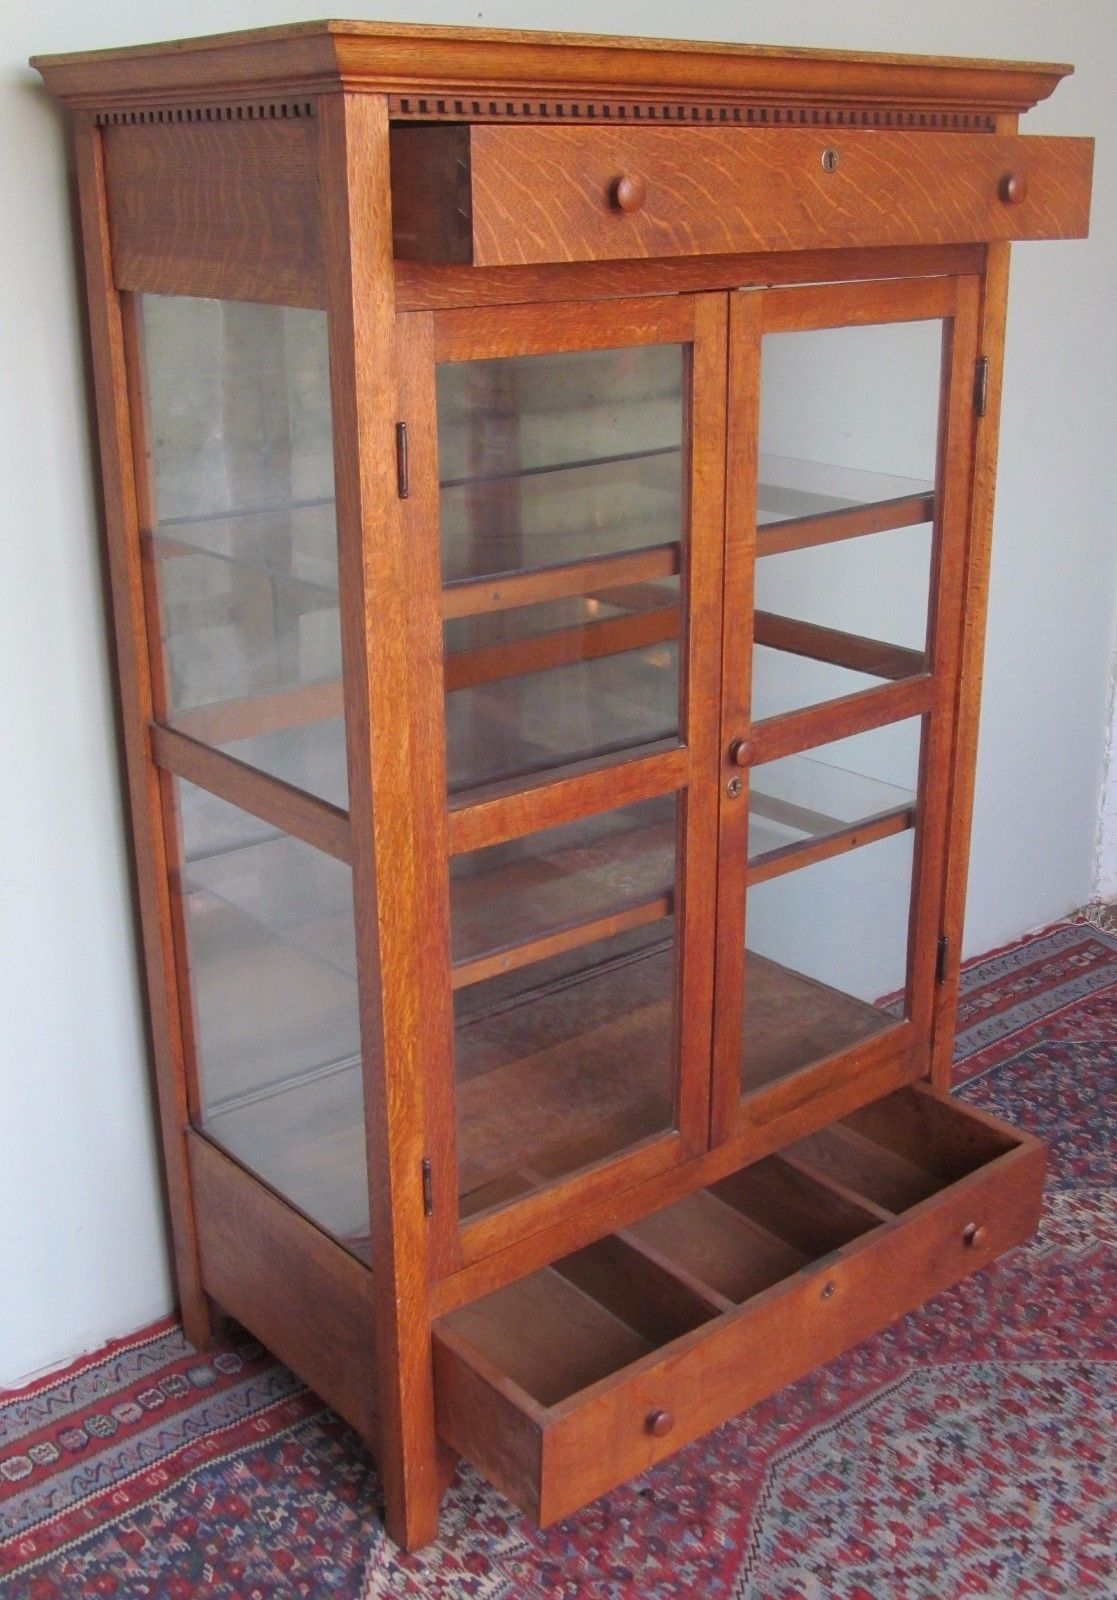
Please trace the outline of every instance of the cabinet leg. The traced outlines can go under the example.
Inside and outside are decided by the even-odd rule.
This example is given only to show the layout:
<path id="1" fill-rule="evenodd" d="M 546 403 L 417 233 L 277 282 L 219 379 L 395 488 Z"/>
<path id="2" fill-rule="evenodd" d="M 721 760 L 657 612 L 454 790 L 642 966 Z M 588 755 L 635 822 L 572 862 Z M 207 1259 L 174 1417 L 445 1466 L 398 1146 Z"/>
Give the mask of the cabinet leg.
<path id="1" fill-rule="evenodd" d="M 439 1535 L 439 1517 L 441 1505 L 455 1472 L 459 1458 L 458 1454 L 432 1433 L 421 1452 L 410 1458 L 410 1470 L 401 1481 L 395 1478 L 391 1463 L 378 1453 L 377 1458 L 384 1489 L 384 1522 L 389 1537 L 404 1550 L 413 1552 L 435 1542 Z"/>
<path id="2" fill-rule="evenodd" d="M 187 1340 L 199 1351 L 209 1350 L 216 1340 L 223 1318 L 217 1307 L 200 1288 L 182 1294 L 179 1307 L 179 1314 Z"/>
<path id="3" fill-rule="evenodd" d="M 405 1496 L 387 1494 L 385 1512 L 385 1526 L 389 1537 L 404 1551 L 414 1552 L 435 1542 L 439 1532 L 439 1511 L 443 1491 L 440 1472 L 430 1476 L 429 1492 L 411 1493 Z"/>
<path id="4" fill-rule="evenodd" d="M 460 1457 L 457 1452 L 440 1438 L 437 1442 L 437 1470 L 439 1505 L 444 1500 L 454 1477 Z"/>

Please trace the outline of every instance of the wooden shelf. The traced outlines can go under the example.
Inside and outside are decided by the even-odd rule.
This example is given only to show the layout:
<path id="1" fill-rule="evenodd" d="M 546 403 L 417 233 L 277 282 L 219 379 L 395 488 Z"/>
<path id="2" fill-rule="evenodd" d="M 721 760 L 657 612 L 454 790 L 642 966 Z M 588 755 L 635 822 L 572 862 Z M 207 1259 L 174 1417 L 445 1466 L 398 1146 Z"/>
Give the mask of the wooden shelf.
<path id="1" fill-rule="evenodd" d="M 897 1018 L 866 1002 L 777 963 L 746 951 L 741 1056 L 741 1092 L 751 1094 L 830 1055 L 859 1045 L 897 1025 Z"/>

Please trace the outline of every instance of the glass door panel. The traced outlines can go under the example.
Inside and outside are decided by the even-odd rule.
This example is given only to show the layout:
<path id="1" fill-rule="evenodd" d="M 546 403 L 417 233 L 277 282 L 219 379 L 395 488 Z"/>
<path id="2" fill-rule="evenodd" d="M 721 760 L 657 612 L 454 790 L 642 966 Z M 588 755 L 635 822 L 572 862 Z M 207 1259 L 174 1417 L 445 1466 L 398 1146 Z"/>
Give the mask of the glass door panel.
<path id="1" fill-rule="evenodd" d="M 678 805 L 674 794 L 588 817 L 456 857 L 451 868 L 451 915 L 457 1083 L 458 1167 L 463 1217 L 522 1194 L 670 1129 L 674 1120 L 673 976 L 676 960 L 674 922 Z"/>
<path id="2" fill-rule="evenodd" d="M 632 924 L 670 915 L 674 890 L 677 816 L 676 796 L 669 795 L 588 817 L 455 857 L 451 865 L 451 934 L 456 988 L 473 977 L 480 965 L 502 972 L 521 965 L 545 941 L 551 950 L 555 942 L 586 943 L 593 930 L 612 932 L 618 923 Z"/>
<path id="3" fill-rule="evenodd" d="M 752 716 L 756 722 L 920 673 L 925 666 L 937 454 L 942 324 L 936 319 L 882 325 L 769 332 L 762 339 L 758 462 Z"/>
<path id="4" fill-rule="evenodd" d="M 438 436 L 444 583 L 451 584 L 502 573 L 520 572 L 678 542 L 681 523 L 684 348 L 674 343 L 440 364 L 437 374 Z"/>
<path id="5" fill-rule="evenodd" d="M 921 729 L 920 719 L 909 719 L 755 766 L 750 777 L 748 839 L 749 881 L 754 883 L 778 875 L 807 851 L 814 857 L 856 847 L 886 832 L 914 827 Z"/>
<path id="6" fill-rule="evenodd" d="M 695 382 L 696 302 L 681 298 L 580 307 L 573 349 L 551 348 L 537 312 L 448 313 L 439 327 L 432 399 L 437 415 L 446 763 L 451 829 L 449 905 L 458 1213 L 473 1255 L 515 1236 L 554 1187 L 660 1170 L 707 1140 L 708 1042 L 700 1039 L 710 998 L 699 1004 L 692 1039 L 683 1023 L 703 891 L 691 878 L 700 838 L 709 859 L 715 845 L 715 805 L 708 781 L 718 730 L 697 725 L 694 704 L 716 705 L 717 653 L 691 635 L 687 616 L 695 593 L 715 593 L 720 559 L 720 509 L 699 499 L 687 454 L 697 411 L 712 404 L 715 380 L 699 393 Z M 694 798 L 691 765 L 705 751 L 704 795 Z"/>
<path id="7" fill-rule="evenodd" d="M 461 1215 L 464 1219 L 614 1156 L 673 1128 L 675 1120 L 673 983 L 676 957 L 673 917 L 633 918 L 624 932 L 566 949 L 556 940 L 560 953 L 456 990 L 454 1007 L 458 1161 Z"/>
<path id="8" fill-rule="evenodd" d="M 760 374 L 759 395 L 745 384 L 731 398 L 731 435 L 744 443 L 737 458 L 730 453 L 723 721 L 714 1138 L 725 1138 L 851 1089 L 903 1070 L 929 1042 L 950 746 L 971 431 L 976 285 L 970 280 L 928 280 L 749 292 L 733 297 L 731 371 Z"/>
<path id="9" fill-rule="evenodd" d="M 746 923 L 740 1056 L 740 1090 L 745 1096 L 877 1035 L 909 1015 L 907 981 L 916 813 L 922 722 L 916 717 L 754 767 L 750 776 Z"/>
<path id="10" fill-rule="evenodd" d="M 816 862 L 749 887 L 740 1058 L 740 1088 L 745 1096 L 872 1038 L 903 1019 L 912 879 L 913 835 L 907 832 L 869 844 L 865 849 Z"/>
<path id="11" fill-rule="evenodd" d="M 447 782 L 453 795 L 497 781 L 529 778 L 583 759 L 624 752 L 677 737 L 679 726 L 679 581 L 672 576 L 598 586 L 592 593 L 450 620 L 445 623 Z"/>
<path id="12" fill-rule="evenodd" d="M 676 343 L 442 364 L 437 371 L 439 486 L 444 592 L 448 785 L 453 794 L 492 782 L 536 775 L 583 759 L 620 752 L 677 736 L 679 724 L 679 627 L 683 521 L 684 348 Z"/>
<path id="13" fill-rule="evenodd" d="M 341 808 L 347 807 L 331 419 L 325 312 L 194 297 L 137 295 L 136 360 L 143 398 L 150 503 L 142 508 L 143 539 L 160 625 L 163 705 L 156 712 L 175 729 Z"/>

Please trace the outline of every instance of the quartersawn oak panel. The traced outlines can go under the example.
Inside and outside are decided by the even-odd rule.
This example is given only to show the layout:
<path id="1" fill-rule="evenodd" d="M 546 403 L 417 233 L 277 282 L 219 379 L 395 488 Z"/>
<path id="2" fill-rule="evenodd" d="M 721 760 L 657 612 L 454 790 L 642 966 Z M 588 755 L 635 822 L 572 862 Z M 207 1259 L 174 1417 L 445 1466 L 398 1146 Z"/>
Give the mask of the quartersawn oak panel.
<path id="1" fill-rule="evenodd" d="M 194 1191 L 199 1249 L 205 1290 L 227 1311 L 297 1373 L 376 1450 L 379 1444 L 373 1351 L 371 1347 L 373 1280 L 368 1268 L 192 1129 L 186 1139 Z"/>
<path id="2" fill-rule="evenodd" d="M 126 290 L 198 295 L 315 307 L 326 305 L 318 192 L 316 120 L 308 115 L 286 118 L 115 126 L 103 130 L 109 220 L 116 287 Z"/>
<path id="3" fill-rule="evenodd" d="M 462 125 L 396 127 L 392 136 L 395 253 L 398 259 L 466 263 L 481 267 L 828 247 L 866 247 L 1085 236 L 1088 227 L 1093 141 L 1085 139 L 956 134 L 928 136 L 914 131 L 762 128 L 649 128 Z M 616 208 L 610 195 L 622 174 L 647 187 L 644 202 L 627 213 Z M 1024 180 L 1024 196 L 1011 203 L 1001 195 L 1008 174 Z M 837 152 L 836 170 L 823 169 L 823 152 Z"/>
<path id="4" fill-rule="evenodd" d="M 37 57 L 32 60 L 54 95 L 73 105 L 146 107 L 227 95 L 269 99 L 345 86 L 351 91 L 412 93 L 438 95 L 515 98 L 507 112 L 519 112 L 525 95 L 581 101 L 606 95 L 660 100 L 672 107 L 697 99 L 729 104 L 816 103 L 1020 112 L 1048 95 L 1072 68 L 1058 64 L 807 49 L 775 46 L 338 20 L 296 24 L 144 46 Z"/>

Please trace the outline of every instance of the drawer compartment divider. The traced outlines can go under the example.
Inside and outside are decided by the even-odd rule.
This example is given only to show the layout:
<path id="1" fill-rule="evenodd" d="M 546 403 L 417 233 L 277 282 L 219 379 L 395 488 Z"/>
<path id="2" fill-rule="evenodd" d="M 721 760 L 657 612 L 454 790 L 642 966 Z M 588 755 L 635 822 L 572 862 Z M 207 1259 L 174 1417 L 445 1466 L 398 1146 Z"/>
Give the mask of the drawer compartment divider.
<path id="1" fill-rule="evenodd" d="M 920 1085 L 906 1087 L 819 1133 L 642 1218 L 625 1229 L 450 1313 L 434 1326 L 436 1413 L 441 1436 L 543 1525 L 560 1518 L 870 1334 L 1027 1237 L 1038 1220 L 1045 1152 L 1037 1141 Z"/>

